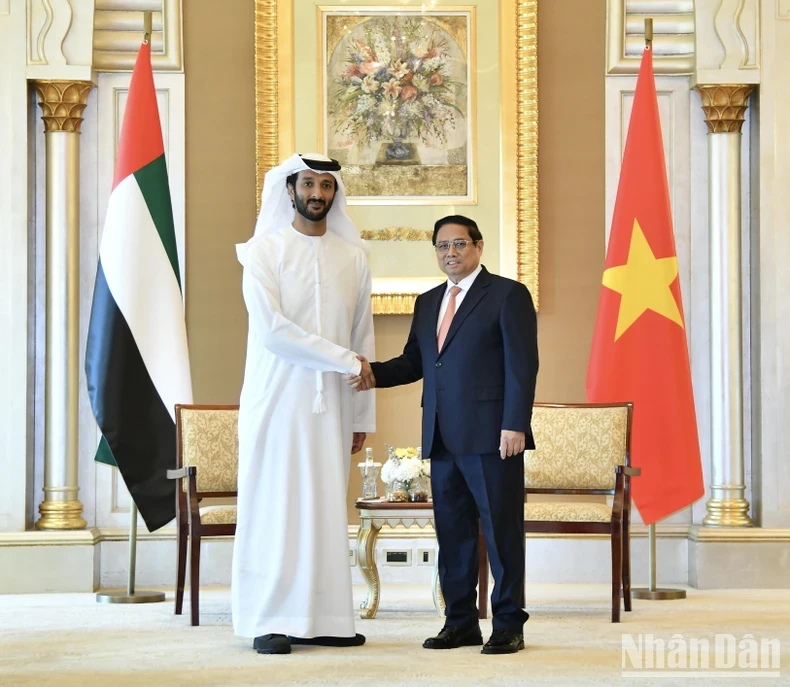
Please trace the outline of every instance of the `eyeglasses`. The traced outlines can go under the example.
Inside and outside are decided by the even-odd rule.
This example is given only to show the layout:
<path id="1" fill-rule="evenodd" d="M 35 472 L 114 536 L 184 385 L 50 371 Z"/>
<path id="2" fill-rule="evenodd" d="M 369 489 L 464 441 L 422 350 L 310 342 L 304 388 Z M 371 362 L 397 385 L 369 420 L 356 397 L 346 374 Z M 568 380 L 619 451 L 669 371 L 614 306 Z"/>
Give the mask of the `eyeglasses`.
<path id="1" fill-rule="evenodd" d="M 463 239 L 457 239 L 451 242 L 445 241 L 439 242 L 435 244 L 435 250 L 440 254 L 444 254 L 448 252 L 451 244 L 457 252 L 463 252 L 469 244 L 476 244 L 478 241 Z"/>

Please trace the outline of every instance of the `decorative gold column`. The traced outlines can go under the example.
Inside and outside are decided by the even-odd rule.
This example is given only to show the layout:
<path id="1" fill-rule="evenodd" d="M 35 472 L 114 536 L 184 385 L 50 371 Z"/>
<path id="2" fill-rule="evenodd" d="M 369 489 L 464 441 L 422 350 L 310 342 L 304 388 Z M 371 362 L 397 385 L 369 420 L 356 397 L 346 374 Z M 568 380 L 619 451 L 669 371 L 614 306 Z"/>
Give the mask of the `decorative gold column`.
<path id="1" fill-rule="evenodd" d="M 703 521 L 704 526 L 745 527 L 753 524 L 748 514 L 749 504 L 745 496 L 743 437 L 742 305 L 741 252 L 741 131 L 752 85 L 697 85 L 708 130 L 708 150 L 710 257 L 711 447 L 711 496 L 706 505 L 707 514 Z"/>
<path id="2" fill-rule="evenodd" d="M 85 528 L 86 522 L 82 516 L 83 506 L 78 498 L 78 404 L 79 378 L 79 245 L 80 224 L 79 181 L 79 136 L 83 113 L 93 84 L 88 81 L 37 80 L 33 82 L 38 93 L 45 129 L 46 153 L 46 328 L 44 500 L 39 506 L 41 517 L 36 523 L 36 529 L 68 530 Z"/>

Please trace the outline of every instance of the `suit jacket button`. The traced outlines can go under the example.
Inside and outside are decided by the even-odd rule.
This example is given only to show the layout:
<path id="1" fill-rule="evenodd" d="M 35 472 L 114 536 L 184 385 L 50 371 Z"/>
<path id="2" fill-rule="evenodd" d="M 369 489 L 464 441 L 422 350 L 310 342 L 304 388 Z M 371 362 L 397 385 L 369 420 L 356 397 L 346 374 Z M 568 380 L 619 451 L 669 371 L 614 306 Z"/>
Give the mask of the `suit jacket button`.
<path id="1" fill-rule="evenodd" d="M 436 368 L 440 368 L 442 365 L 442 363 L 441 362 L 437 362 L 435 365 Z"/>

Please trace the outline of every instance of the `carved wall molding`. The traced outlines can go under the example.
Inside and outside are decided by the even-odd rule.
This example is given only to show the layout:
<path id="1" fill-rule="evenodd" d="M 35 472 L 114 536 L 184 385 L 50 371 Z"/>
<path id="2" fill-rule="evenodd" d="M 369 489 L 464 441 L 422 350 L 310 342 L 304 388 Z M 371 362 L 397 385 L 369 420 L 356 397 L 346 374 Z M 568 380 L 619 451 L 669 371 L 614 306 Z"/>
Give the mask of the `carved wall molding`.
<path id="1" fill-rule="evenodd" d="M 754 69 L 759 67 L 759 51 L 760 33 L 759 4 L 758 0 L 722 0 L 714 19 L 715 31 L 725 51 L 724 58 L 719 65 L 719 69 Z"/>
<path id="2" fill-rule="evenodd" d="M 281 4 L 276 0 L 259 0 L 256 4 L 255 29 L 256 70 L 255 79 L 256 119 L 256 196 L 257 200 L 256 213 L 260 210 L 261 194 L 265 172 L 280 163 L 278 115 L 279 107 L 278 59 L 279 55 L 277 47 L 278 19 L 281 24 L 284 19 Z"/>
<path id="3" fill-rule="evenodd" d="M 64 65 L 68 63 L 63 50 L 63 44 L 70 28 L 73 15 L 71 6 L 67 0 L 28 0 L 28 65 Z"/>
<path id="4" fill-rule="evenodd" d="M 182 17 L 182 0 L 96 0 L 94 24 L 93 67 L 98 72 L 120 72 L 132 70 L 142 40 L 144 28 L 144 12 L 152 11 L 151 59 L 154 71 L 183 72 Z"/>
<path id="5" fill-rule="evenodd" d="M 432 241 L 433 235 L 433 230 L 421 229 L 416 229 L 409 227 L 387 227 L 387 228 L 375 230 L 364 230 L 360 232 L 363 240 L 384 241 Z"/>
<path id="6" fill-rule="evenodd" d="M 607 0 L 607 74 L 637 74 L 644 45 L 644 20 L 649 17 L 653 19 L 653 61 L 655 74 L 689 74 L 695 69 L 695 0 Z"/>
<path id="7" fill-rule="evenodd" d="M 761 43 L 761 0 L 696 0 L 695 5 L 695 44 L 696 65 L 691 84 L 707 84 L 760 83 Z"/>
<path id="8" fill-rule="evenodd" d="M 517 280 L 527 285 L 531 293 L 535 307 L 539 309 L 539 296 L 538 281 L 539 277 L 538 188 L 538 127 L 537 32 L 538 12 L 537 3 L 533 0 L 516 0 L 516 103 L 516 172 Z"/>

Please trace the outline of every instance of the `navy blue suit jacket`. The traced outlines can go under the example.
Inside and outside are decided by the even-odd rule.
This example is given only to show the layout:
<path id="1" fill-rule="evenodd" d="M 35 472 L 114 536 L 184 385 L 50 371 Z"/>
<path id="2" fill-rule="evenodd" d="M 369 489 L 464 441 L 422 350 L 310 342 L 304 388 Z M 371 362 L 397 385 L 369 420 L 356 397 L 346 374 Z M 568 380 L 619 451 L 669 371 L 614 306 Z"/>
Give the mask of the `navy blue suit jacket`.
<path id="1" fill-rule="evenodd" d="M 535 449 L 530 425 L 538 367 L 537 329 L 535 309 L 529 291 L 523 284 L 489 273 L 484 266 L 467 293 L 454 317 L 441 352 L 437 349 L 437 325 L 441 303 L 446 290 L 446 283 L 419 296 L 416 301 L 411 329 L 402 355 L 385 362 L 372 363 L 377 388 L 385 388 L 407 384 L 423 379 L 423 412 L 422 443 L 424 455 L 429 456 L 434 449 L 435 429 L 438 424 L 444 446 L 454 455 L 499 453 L 501 430 L 525 432 L 527 449 Z"/>

